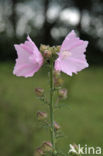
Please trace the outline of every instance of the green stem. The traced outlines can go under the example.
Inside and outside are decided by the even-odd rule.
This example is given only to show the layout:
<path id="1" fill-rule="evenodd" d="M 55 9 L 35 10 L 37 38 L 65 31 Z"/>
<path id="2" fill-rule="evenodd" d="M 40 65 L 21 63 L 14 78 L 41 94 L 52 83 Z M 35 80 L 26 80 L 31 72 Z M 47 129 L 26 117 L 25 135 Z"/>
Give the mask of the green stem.
<path id="1" fill-rule="evenodd" d="M 51 58 L 50 65 L 50 118 L 51 132 L 51 142 L 53 146 L 53 150 L 55 151 L 55 139 L 54 126 L 54 116 L 53 103 L 53 91 L 54 87 L 53 82 L 53 61 Z M 52 155 L 53 156 L 53 152 Z"/>

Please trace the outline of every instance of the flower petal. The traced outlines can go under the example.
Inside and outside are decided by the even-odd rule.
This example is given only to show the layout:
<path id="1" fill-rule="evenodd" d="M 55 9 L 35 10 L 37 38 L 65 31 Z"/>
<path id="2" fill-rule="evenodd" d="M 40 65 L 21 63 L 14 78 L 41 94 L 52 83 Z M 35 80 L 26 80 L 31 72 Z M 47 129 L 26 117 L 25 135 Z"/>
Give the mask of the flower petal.
<path id="1" fill-rule="evenodd" d="M 34 43 L 30 38 L 31 37 L 26 38 L 29 40 L 27 41 L 23 44 L 18 45 L 14 45 L 17 52 L 18 58 L 16 60 L 16 64 L 14 68 L 13 74 L 17 75 L 15 76 L 20 76 L 29 77 L 33 76 L 35 72 L 37 72 L 39 70 L 43 63 L 43 58 L 41 54 L 38 49 Z"/>
<path id="2" fill-rule="evenodd" d="M 60 51 L 59 56 L 55 62 L 55 69 L 63 72 L 71 76 L 72 76 L 72 73 L 77 73 L 77 72 L 82 70 L 83 69 L 88 67 L 88 62 L 87 64 L 86 58 L 84 53 L 86 50 L 87 44 L 88 46 L 88 41 L 84 41 L 79 39 L 76 35 L 74 31 L 73 31 L 69 33 L 63 42 L 61 46 L 61 47 Z"/>

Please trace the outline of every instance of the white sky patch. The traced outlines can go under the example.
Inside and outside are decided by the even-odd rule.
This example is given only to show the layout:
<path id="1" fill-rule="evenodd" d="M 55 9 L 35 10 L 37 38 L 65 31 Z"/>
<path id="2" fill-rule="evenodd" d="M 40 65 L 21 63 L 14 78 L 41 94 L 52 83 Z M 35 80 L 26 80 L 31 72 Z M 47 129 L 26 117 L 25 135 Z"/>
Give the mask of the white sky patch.
<path id="1" fill-rule="evenodd" d="M 37 28 L 41 28 L 44 22 L 44 17 L 42 13 L 37 13 L 35 17 L 35 20 L 33 22 L 34 24 Z"/>
<path id="2" fill-rule="evenodd" d="M 0 32 L 6 31 L 8 35 L 9 34 L 12 35 L 12 29 L 11 31 L 12 28 L 12 24 L 11 26 L 9 18 L 11 14 L 11 5 L 9 0 L 5 3 L 2 1 L 0 3 Z"/>
<path id="3" fill-rule="evenodd" d="M 65 28 L 59 27 L 61 28 L 54 28 L 51 30 L 51 34 L 54 39 L 59 39 L 57 38 L 64 37 L 66 35 L 67 31 L 67 29 Z"/>
<path id="4" fill-rule="evenodd" d="M 18 3 L 16 10 L 17 8 L 17 13 L 20 15 L 24 14 L 23 15 L 25 14 L 26 18 L 32 18 L 35 14 L 34 10 L 31 8 L 32 7 L 28 5 L 28 6 L 24 4 L 19 3 L 19 5 Z"/>
<path id="5" fill-rule="evenodd" d="M 82 22 L 82 26 L 84 29 L 88 28 L 90 24 L 90 19 L 91 21 L 89 14 L 86 12 L 83 13 Z"/>
<path id="6" fill-rule="evenodd" d="M 102 27 L 98 29 L 97 28 L 98 37 L 102 37 L 103 39 L 103 28 Z M 103 44 L 102 43 L 102 45 L 103 45 Z"/>
<path id="7" fill-rule="evenodd" d="M 66 23 L 73 25 L 77 25 L 79 21 L 80 17 L 80 14 L 78 10 L 73 8 L 74 9 L 66 9 L 61 12 L 60 16 L 60 20 Z"/>
<path id="8" fill-rule="evenodd" d="M 20 18 L 17 24 L 17 30 L 16 31 L 17 35 L 22 36 L 27 30 L 29 33 L 30 29 L 30 26 L 29 28 L 28 23 L 31 19 L 32 20 L 32 22 L 35 17 L 35 13 L 32 8 L 28 5 L 29 6 L 20 3 L 19 5 L 18 3 L 16 10 L 17 8 L 17 12 L 20 17 Z"/>
<path id="9" fill-rule="evenodd" d="M 59 15 L 60 11 L 60 7 L 56 6 L 53 6 L 49 8 L 47 12 L 47 17 L 49 21 L 54 21 Z"/>

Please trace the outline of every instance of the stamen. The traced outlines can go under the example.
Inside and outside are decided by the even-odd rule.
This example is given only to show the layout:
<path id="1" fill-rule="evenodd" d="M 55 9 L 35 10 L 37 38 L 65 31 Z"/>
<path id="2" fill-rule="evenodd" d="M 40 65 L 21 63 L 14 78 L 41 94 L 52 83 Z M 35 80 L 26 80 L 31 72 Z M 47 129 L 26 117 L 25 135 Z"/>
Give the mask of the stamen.
<path id="1" fill-rule="evenodd" d="M 62 59 L 66 59 L 68 57 L 72 55 L 72 53 L 68 51 L 66 51 L 66 50 L 62 52 Z"/>

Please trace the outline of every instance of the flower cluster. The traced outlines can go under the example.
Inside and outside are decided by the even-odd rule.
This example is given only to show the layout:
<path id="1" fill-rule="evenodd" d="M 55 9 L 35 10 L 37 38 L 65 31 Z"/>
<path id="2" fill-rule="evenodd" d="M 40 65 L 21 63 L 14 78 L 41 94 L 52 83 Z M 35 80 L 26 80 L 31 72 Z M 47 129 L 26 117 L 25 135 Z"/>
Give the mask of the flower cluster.
<path id="1" fill-rule="evenodd" d="M 49 59 L 51 57 L 55 55 L 57 55 L 57 59 L 55 60 L 54 67 L 56 71 L 61 71 L 71 76 L 72 76 L 72 73 L 76 73 L 89 66 L 86 60 L 84 52 L 86 51 L 86 48 L 88 44 L 88 41 L 84 41 L 79 39 L 76 35 L 74 31 L 73 31 L 69 33 L 63 42 L 61 46 L 51 47 L 45 45 L 41 45 L 40 50 L 36 47 L 35 43 L 31 40 L 29 36 L 27 38 L 27 42 L 26 40 L 24 44 L 16 45 L 15 44 L 15 48 L 17 52 L 18 57 L 16 60 L 16 64 L 13 72 L 16 76 L 31 77 L 39 70 L 45 61 L 45 59 Z"/>
<path id="2" fill-rule="evenodd" d="M 88 63 L 87 63 L 85 54 L 86 48 L 88 44 L 88 41 L 84 41 L 79 39 L 74 31 L 71 31 L 67 36 L 63 42 L 61 46 L 53 46 L 51 47 L 47 45 L 41 45 L 39 50 L 29 36 L 27 38 L 27 42 L 26 40 L 24 44 L 16 45 L 15 44 L 15 48 L 17 52 L 18 57 L 16 60 L 16 64 L 14 68 L 13 74 L 17 75 L 15 76 L 32 77 L 43 65 L 48 64 L 50 73 L 49 75 L 50 81 L 50 99 L 49 101 L 45 95 L 45 92 L 43 88 L 36 88 L 35 91 L 36 96 L 45 103 L 48 104 L 49 108 L 49 115 L 45 112 L 39 111 L 37 113 L 37 120 L 47 125 L 50 130 L 51 137 L 51 141 L 47 141 L 43 142 L 43 144 L 35 150 L 35 152 L 34 156 L 41 156 L 50 153 L 54 156 L 55 155 L 60 154 L 57 150 L 55 146 L 56 139 L 60 136 L 61 136 L 61 132 L 60 130 L 61 126 L 54 120 L 54 109 L 60 107 L 60 103 L 59 105 L 60 100 L 66 99 L 68 94 L 67 89 L 63 88 L 62 87 L 63 83 L 63 79 L 61 77 L 61 72 L 63 72 L 70 76 L 74 73 L 76 74 L 78 72 L 87 67 L 88 67 Z M 53 98 L 55 92 L 57 97 L 55 102 L 54 104 Z M 48 121 L 49 117 L 48 116 L 50 116 L 50 121 Z"/>

